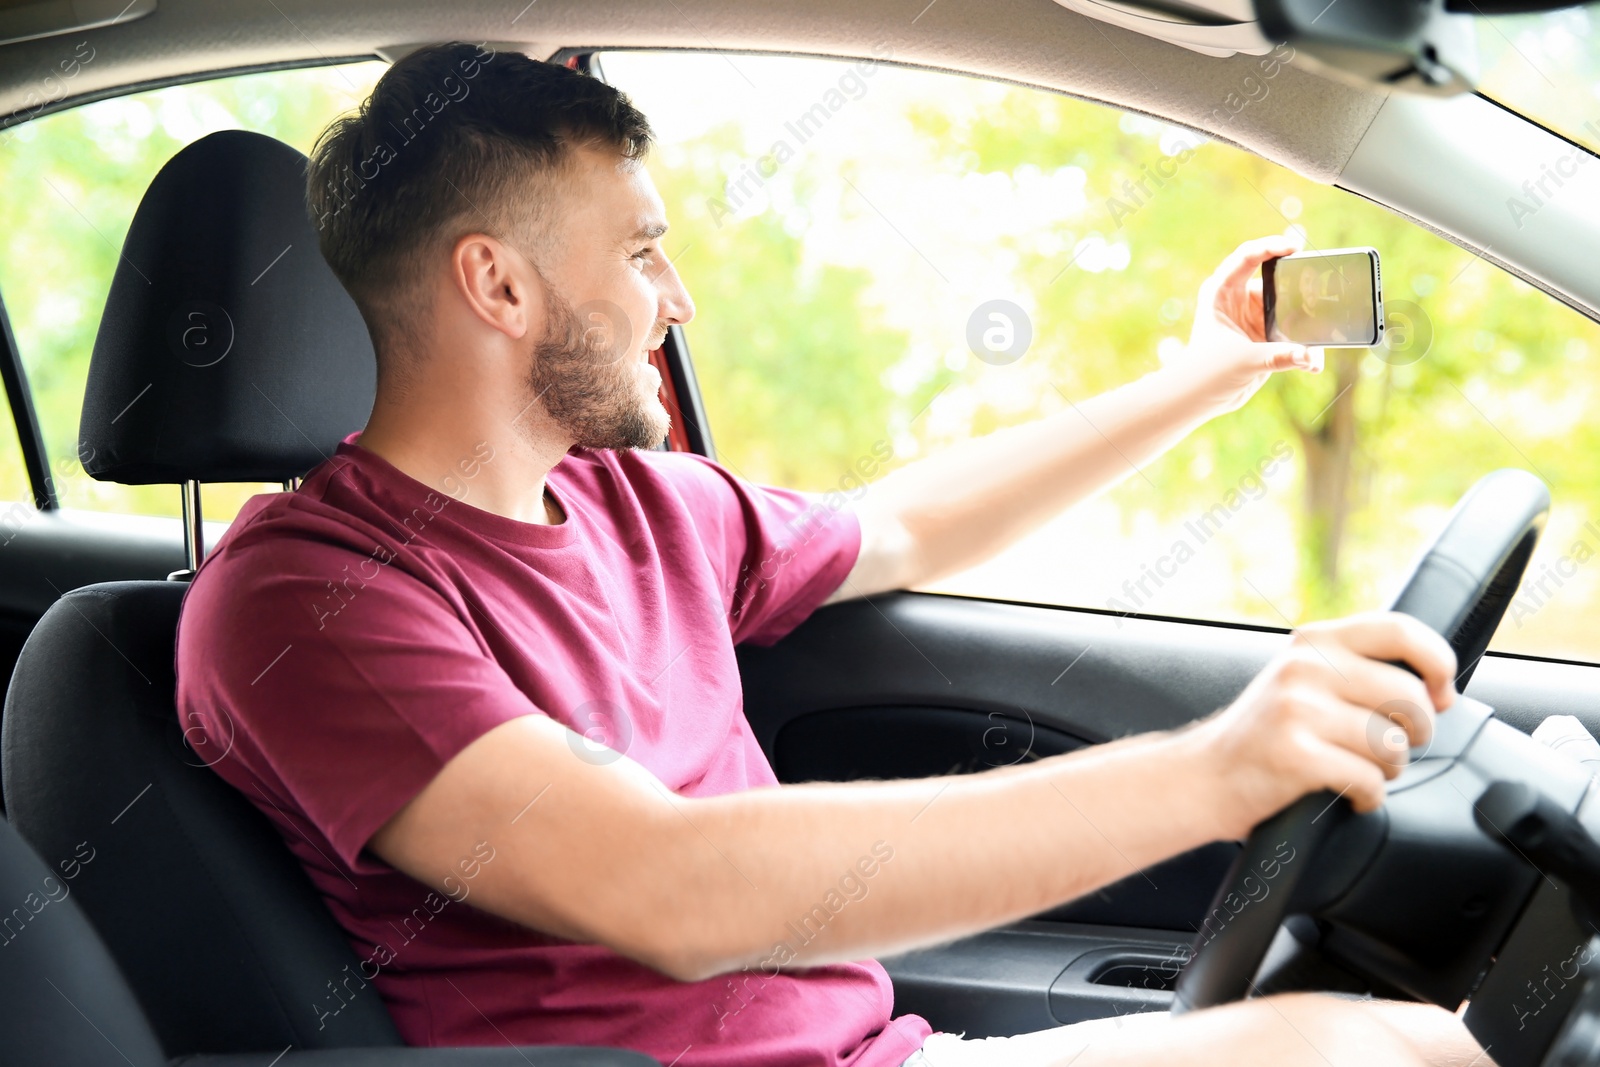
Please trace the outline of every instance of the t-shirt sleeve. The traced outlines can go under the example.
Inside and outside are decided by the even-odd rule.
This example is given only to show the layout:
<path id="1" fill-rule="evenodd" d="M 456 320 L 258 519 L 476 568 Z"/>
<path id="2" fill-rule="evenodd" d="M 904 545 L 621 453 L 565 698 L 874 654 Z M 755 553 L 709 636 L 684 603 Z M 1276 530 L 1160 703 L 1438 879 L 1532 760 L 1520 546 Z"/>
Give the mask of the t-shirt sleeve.
<path id="1" fill-rule="evenodd" d="M 703 545 L 722 583 L 734 643 L 772 644 L 799 625 L 842 585 L 859 556 L 861 538 L 859 523 L 843 493 L 820 495 L 751 484 L 711 461 L 677 453 L 669 458 L 682 492 L 690 504 Z"/>
<path id="2" fill-rule="evenodd" d="M 179 707 L 206 720 L 208 741 L 230 746 L 213 767 L 259 805 L 272 804 L 307 818 L 353 870 L 380 871 L 359 854 L 374 832 L 427 785 L 448 761 L 479 736 L 513 718 L 541 712 L 498 666 L 446 597 L 403 570 L 343 548 L 304 542 L 243 550 L 232 566 L 203 569 L 186 599 L 179 637 Z"/>

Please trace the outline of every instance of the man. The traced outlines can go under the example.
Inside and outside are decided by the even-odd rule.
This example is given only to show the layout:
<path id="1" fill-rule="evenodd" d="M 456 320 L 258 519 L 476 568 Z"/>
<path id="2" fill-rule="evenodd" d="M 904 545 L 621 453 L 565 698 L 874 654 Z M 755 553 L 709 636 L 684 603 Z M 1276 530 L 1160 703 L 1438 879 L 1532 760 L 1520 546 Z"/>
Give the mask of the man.
<path id="1" fill-rule="evenodd" d="M 646 355 L 694 306 L 661 246 L 665 211 L 641 163 L 651 138 L 646 120 L 613 88 L 560 67 L 460 44 L 421 50 L 393 65 L 358 114 L 334 123 L 316 147 L 307 190 L 324 254 L 363 312 L 378 353 L 378 394 L 370 422 L 294 492 L 253 499 L 198 573 L 185 605 L 178 645 L 179 709 L 233 742 L 215 768 L 275 821 L 353 941 L 360 972 L 331 977 L 322 1017 L 377 989 L 409 1044 L 572 1043 L 634 1047 L 680 1067 L 1017 1063 L 1466 1064 L 1480 1053 L 1453 1016 L 1433 1008 L 1289 996 L 1131 1024 L 1070 1027 L 998 1043 L 964 1042 L 892 1011 L 892 988 L 873 956 L 936 943 L 1032 915 L 1205 841 L 1237 838 L 1308 790 L 1331 788 L 1372 810 L 1398 767 L 1366 741 L 1376 706 L 1409 700 L 1408 735 L 1419 744 L 1454 697 L 1450 648 L 1414 619 L 1382 613 L 1302 627 L 1232 706 L 1196 726 L 958 779 L 779 787 L 743 716 L 734 644 L 775 641 L 822 603 L 897 589 L 969 566 L 1161 453 L 1207 419 L 1242 405 L 1274 371 L 1316 366 L 1302 347 L 1263 343 L 1256 266 L 1295 247 L 1275 237 L 1242 245 L 1206 283 L 1184 358 L 1069 413 L 975 440 L 882 478 L 851 512 L 834 513 L 799 493 L 751 487 L 699 457 L 652 451 L 669 426 Z"/>
<path id="2" fill-rule="evenodd" d="M 1292 262 L 1297 281 L 1293 287 L 1299 298 L 1280 305 L 1277 310 L 1278 339 L 1296 338 L 1311 341 L 1318 345 L 1334 345 L 1349 341 L 1359 333 L 1359 321 L 1351 321 L 1353 316 L 1359 318 L 1360 310 L 1346 306 L 1346 280 L 1340 266 L 1324 267 L 1314 260 Z M 1280 273 L 1291 268 L 1288 263 L 1277 268 Z"/>

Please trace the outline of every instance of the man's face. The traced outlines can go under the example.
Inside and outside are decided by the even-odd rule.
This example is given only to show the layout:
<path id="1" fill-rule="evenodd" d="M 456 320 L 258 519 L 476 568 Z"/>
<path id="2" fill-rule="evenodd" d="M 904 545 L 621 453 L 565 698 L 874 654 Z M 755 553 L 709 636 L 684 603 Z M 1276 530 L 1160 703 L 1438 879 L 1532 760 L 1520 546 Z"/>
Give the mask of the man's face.
<path id="1" fill-rule="evenodd" d="M 1309 312 L 1314 310 L 1318 302 L 1318 279 L 1317 272 L 1310 268 L 1303 268 L 1299 278 L 1299 288 L 1304 309 Z"/>
<path id="2" fill-rule="evenodd" d="M 660 345 L 669 325 L 690 321 L 694 306 L 659 242 L 666 227 L 664 207 L 643 166 L 623 161 L 613 150 L 575 149 L 568 171 L 557 180 L 562 188 L 543 263 L 549 307 L 542 333 L 535 338 L 528 375 L 529 400 L 537 399 L 578 445 L 591 448 L 650 448 L 665 437 L 671 419 L 659 399 L 661 377 L 648 361 L 649 352 Z"/>

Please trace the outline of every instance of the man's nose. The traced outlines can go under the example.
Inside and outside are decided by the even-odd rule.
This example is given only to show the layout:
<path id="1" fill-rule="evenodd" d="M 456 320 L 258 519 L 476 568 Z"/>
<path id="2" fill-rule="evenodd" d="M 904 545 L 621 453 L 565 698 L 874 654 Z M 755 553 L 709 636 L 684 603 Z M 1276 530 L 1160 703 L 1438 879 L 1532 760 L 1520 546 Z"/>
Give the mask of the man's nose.
<path id="1" fill-rule="evenodd" d="M 695 305 L 675 267 L 670 264 L 658 280 L 659 300 L 658 319 L 669 324 L 683 325 L 692 320 L 695 314 Z"/>

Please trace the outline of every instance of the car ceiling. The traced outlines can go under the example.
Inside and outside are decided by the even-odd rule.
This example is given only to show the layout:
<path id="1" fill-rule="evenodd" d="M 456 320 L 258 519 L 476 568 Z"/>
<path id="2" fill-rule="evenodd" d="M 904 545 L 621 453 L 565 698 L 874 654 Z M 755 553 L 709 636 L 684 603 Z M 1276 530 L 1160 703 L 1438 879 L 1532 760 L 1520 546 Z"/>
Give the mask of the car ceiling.
<path id="1" fill-rule="evenodd" d="M 646 48 L 750 51 L 862 58 L 887 45 L 891 61 L 1044 87 L 1179 123 L 1250 150 L 1318 182 L 1338 182 L 1393 208 L 1593 315 L 1600 306 L 1600 278 L 1581 253 L 1600 242 L 1600 207 L 1575 200 L 1510 233 L 1504 223 L 1504 198 L 1519 189 L 1525 159 L 1567 149 L 1567 143 L 1475 97 L 1431 101 L 1339 80 L 1297 64 L 1283 67 L 1263 86 L 1261 56 L 1209 57 L 1077 14 L 1050 0 L 685 0 L 451 0 L 159 0 L 152 14 L 126 23 L 0 46 L 0 115 L 23 115 L 53 85 L 52 74 L 86 40 L 95 56 L 70 80 L 63 105 L 214 72 L 379 55 L 390 60 L 424 43 L 462 38 L 548 57 L 563 49 Z M 1412 149 L 1414 132 L 1434 126 L 1433 107 L 1475 108 L 1466 125 L 1512 121 L 1526 130 L 1506 129 L 1505 145 L 1444 144 L 1440 159 L 1420 158 Z M 1439 182 L 1441 165 L 1459 174 L 1485 170 L 1481 182 Z M 1512 164 L 1501 150 L 1517 140 Z"/>
<path id="2" fill-rule="evenodd" d="M 862 57 L 884 41 L 896 62 L 964 72 L 1051 88 L 1193 126 L 1325 182 L 1334 179 L 1383 101 L 1383 92 L 1347 86 L 1302 70 L 1281 71 L 1272 81 L 1271 92 L 1226 123 L 1210 116 L 1247 92 L 1261 59 L 1242 55 L 1226 61 L 1207 57 L 1075 14 L 1048 0 L 832 0 L 805 3 L 738 0 L 503 0 L 497 2 L 390 0 L 159 0 L 153 14 L 124 24 L 0 46 L 0 115 L 23 110 L 47 90 L 52 72 L 85 39 L 96 52 L 68 86 L 74 96 L 98 96 L 128 86 L 185 78 L 201 72 L 376 54 L 394 57 L 418 43 L 457 39 L 496 43 L 545 58 L 564 47 L 645 47 L 743 50 Z"/>

